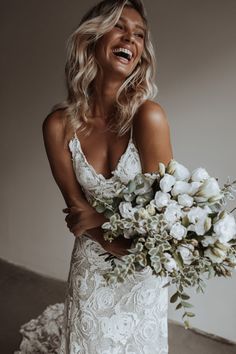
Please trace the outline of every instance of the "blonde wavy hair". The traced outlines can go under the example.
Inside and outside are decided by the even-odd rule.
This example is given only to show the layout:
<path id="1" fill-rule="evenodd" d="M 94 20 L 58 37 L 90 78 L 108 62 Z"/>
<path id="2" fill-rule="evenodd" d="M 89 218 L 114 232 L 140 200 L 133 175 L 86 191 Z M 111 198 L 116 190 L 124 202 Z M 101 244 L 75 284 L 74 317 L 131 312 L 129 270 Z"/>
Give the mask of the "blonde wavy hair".
<path id="1" fill-rule="evenodd" d="M 138 11 L 144 22 L 146 29 L 144 41 L 144 48 L 140 63 L 138 63 L 133 71 L 125 80 L 117 92 L 113 115 L 109 120 L 108 127 L 109 130 L 115 132 L 120 136 L 126 133 L 130 128 L 133 117 L 141 104 L 147 99 L 153 99 L 156 95 L 158 91 L 155 81 L 156 67 L 155 52 L 150 37 L 151 37 L 147 22 L 145 10 L 141 0 L 103 0 L 88 11 L 82 19 L 79 25 L 70 36 L 67 43 L 67 57 L 65 70 L 68 95 L 66 100 L 53 106 L 51 112 L 60 109 L 65 109 L 65 116 L 69 125 L 75 130 L 80 129 L 86 135 L 90 134 L 91 130 L 91 120 L 88 116 L 94 98 L 92 92 L 94 80 L 98 72 L 99 67 L 95 59 L 95 48 L 97 40 L 113 28 L 118 21 L 123 10 L 124 6 L 129 6 Z"/>

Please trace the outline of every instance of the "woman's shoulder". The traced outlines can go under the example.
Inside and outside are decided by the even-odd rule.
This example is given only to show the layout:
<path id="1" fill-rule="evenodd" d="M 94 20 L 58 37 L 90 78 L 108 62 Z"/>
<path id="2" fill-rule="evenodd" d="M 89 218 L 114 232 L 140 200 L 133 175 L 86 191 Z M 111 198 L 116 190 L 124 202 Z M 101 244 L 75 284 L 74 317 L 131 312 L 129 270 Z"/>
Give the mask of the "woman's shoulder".
<path id="1" fill-rule="evenodd" d="M 141 104 L 135 115 L 134 120 L 134 125 L 138 131 L 142 131 L 142 129 L 147 129 L 151 131 L 153 129 L 162 128 L 166 126 L 168 126 L 168 121 L 166 113 L 163 107 L 158 103 L 154 101 L 150 100 L 147 100 Z"/>
<path id="2" fill-rule="evenodd" d="M 43 121 L 42 126 L 44 136 L 46 134 L 52 135 L 50 134 L 56 134 L 56 135 L 60 134 L 64 135 L 66 130 L 66 118 L 65 109 L 57 109 L 49 113 Z"/>

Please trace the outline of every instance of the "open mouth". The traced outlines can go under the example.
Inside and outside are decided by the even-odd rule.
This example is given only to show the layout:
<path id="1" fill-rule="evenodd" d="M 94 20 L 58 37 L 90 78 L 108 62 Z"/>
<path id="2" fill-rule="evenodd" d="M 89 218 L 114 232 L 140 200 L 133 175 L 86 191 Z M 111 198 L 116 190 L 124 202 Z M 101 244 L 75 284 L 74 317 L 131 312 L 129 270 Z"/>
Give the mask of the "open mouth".
<path id="1" fill-rule="evenodd" d="M 116 48 L 112 50 L 113 54 L 117 56 L 118 57 L 125 59 L 126 59 L 126 62 L 130 62 L 133 56 L 133 53 L 129 50 L 125 48 Z"/>

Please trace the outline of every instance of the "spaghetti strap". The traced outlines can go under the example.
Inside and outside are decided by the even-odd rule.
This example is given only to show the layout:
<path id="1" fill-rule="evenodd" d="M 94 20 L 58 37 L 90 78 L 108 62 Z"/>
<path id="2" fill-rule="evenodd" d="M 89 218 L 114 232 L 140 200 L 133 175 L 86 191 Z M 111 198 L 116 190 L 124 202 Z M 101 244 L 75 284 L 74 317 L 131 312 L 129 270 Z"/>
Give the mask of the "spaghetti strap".
<path id="1" fill-rule="evenodd" d="M 130 141 L 132 141 L 133 137 L 133 123 L 131 124 L 130 133 Z"/>
<path id="2" fill-rule="evenodd" d="M 77 133 L 76 132 L 76 128 L 74 131 L 74 139 L 75 137 L 78 141 Z"/>

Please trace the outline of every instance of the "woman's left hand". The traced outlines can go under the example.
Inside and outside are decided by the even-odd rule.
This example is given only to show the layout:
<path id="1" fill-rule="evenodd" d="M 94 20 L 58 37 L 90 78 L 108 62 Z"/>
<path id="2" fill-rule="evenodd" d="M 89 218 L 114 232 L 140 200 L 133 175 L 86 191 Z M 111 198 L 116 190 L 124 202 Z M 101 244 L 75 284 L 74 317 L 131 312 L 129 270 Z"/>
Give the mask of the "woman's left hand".
<path id="1" fill-rule="evenodd" d="M 83 207 L 74 206 L 63 209 L 63 212 L 68 214 L 65 218 L 65 220 L 69 229 L 74 235 L 75 236 L 80 236 L 86 231 L 100 226 L 107 220 L 103 214 L 97 212 L 94 207 L 87 205 L 89 206 L 81 206 Z"/>

